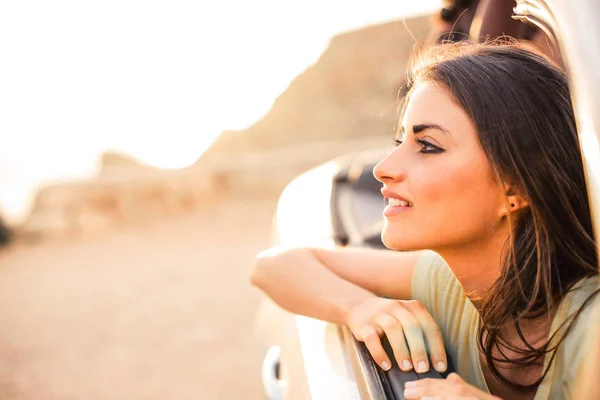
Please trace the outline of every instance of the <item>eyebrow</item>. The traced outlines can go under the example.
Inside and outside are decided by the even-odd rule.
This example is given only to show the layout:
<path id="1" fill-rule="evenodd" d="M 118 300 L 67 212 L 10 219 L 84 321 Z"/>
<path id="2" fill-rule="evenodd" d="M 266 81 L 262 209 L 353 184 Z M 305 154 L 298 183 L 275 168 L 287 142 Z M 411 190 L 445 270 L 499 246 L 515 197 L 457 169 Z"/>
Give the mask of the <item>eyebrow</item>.
<path id="1" fill-rule="evenodd" d="M 435 129 L 441 131 L 441 132 L 447 134 L 451 134 L 448 130 L 437 124 L 433 124 L 428 123 L 424 124 L 419 124 L 415 125 L 412 127 L 413 133 L 415 135 L 420 133 L 428 129 Z M 400 129 L 401 134 L 405 132 L 403 125 Z"/>
<path id="2" fill-rule="evenodd" d="M 439 125 L 435 124 L 418 124 L 413 126 L 412 131 L 413 129 L 413 134 L 417 134 L 422 132 L 428 129 L 435 129 L 441 131 L 441 132 L 446 134 L 450 134 L 450 132 L 446 129 Z"/>

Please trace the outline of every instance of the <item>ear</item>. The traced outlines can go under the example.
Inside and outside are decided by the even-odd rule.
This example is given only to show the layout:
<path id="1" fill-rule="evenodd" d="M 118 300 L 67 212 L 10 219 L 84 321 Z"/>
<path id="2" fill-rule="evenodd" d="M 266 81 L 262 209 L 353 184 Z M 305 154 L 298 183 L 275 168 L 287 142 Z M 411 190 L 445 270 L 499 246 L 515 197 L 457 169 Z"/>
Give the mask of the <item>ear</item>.
<path id="1" fill-rule="evenodd" d="M 502 217 L 512 214 L 516 212 L 521 211 L 529 207 L 530 204 L 528 198 L 516 191 L 513 187 L 506 185 L 505 188 L 505 196 L 506 202 L 502 208 L 500 212 Z"/>

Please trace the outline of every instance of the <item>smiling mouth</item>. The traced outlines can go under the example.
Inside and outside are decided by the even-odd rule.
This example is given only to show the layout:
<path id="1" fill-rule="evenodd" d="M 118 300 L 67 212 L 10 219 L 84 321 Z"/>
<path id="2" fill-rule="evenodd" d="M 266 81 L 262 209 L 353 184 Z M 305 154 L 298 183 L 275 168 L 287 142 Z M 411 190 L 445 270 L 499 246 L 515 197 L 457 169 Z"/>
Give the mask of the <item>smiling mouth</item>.
<path id="1" fill-rule="evenodd" d="M 389 203 L 388 203 L 390 207 L 412 207 L 412 203 L 407 201 L 394 198 L 389 198 Z"/>

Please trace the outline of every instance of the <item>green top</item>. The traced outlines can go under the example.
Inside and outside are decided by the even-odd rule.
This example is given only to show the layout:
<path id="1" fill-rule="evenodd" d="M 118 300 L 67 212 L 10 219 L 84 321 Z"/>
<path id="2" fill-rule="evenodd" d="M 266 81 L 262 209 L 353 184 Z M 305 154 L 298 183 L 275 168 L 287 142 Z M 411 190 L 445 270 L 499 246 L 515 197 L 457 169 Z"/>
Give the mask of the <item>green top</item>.
<path id="1" fill-rule="evenodd" d="M 422 303 L 440 326 L 447 352 L 452 359 L 456 372 L 469 383 L 489 393 L 480 362 L 477 341 L 477 334 L 480 318 L 474 306 L 467 298 L 458 281 L 444 260 L 434 252 L 430 251 L 422 256 L 417 263 L 411 283 L 412 297 Z M 554 361 L 536 393 L 535 400 L 548 399 L 572 399 L 575 386 L 575 376 L 586 349 L 582 344 L 586 331 L 589 326 L 591 309 L 600 306 L 600 295 L 597 295 L 578 318 L 568 335 L 559 347 Z M 578 309 L 581 305 L 598 287 L 598 276 L 583 280 L 577 284 L 578 289 L 569 292 L 561 302 L 552 324 L 551 332 L 554 332 L 567 317 Z M 549 356 L 545 361 L 544 370 L 549 360 Z"/>

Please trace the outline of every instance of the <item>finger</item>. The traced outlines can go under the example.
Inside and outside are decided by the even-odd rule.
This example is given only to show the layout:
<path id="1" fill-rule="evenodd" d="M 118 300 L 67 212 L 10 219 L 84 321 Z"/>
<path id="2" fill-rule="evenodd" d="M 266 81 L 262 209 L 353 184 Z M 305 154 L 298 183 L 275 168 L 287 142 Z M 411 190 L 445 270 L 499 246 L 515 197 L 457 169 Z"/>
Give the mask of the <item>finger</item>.
<path id="1" fill-rule="evenodd" d="M 447 379 L 434 379 L 430 378 L 414 381 L 405 382 L 405 389 L 404 394 L 406 399 L 421 399 L 425 397 L 438 397 L 445 400 L 456 399 L 454 400 L 463 399 L 490 400 L 497 399 L 493 396 L 488 394 L 473 386 L 468 384 L 456 374 L 452 373 Z"/>
<path id="2" fill-rule="evenodd" d="M 462 384 L 466 382 L 457 374 L 458 373 L 453 372 L 449 374 L 446 379 L 447 382 L 453 384 Z"/>
<path id="3" fill-rule="evenodd" d="M 404 308 L 400 303 L 397 303 L 389 312 L 401 323 L 408 346 L 413 364 L 417 373 L 426 373 L 429 369 L 429 363 L 426 351 L 423 332 L 416 319 L 411 312 Z"/>
<path id="4" fill-rule="evenodd" d="M 448 364 L 443 339 L 442 333 L 438 325 L 425 307 L 419 301 L 410 301 L 403 304 L 413 315 L 422 329 L 426 340 L 429 346 L 431 362 L 432 362 L 434 368 L 439 372 L 446 372 Z"/>
<path id="5" fill-rule="evenodd" d="M 405 371 L 410 371 L 413 367 L 410 357 L 410 353 L 406 343 L 401 323 L 390 314 L 382 314 L 376 321 L 379 326 L 383 329 L 390 343 L 396 360 L 401 369 Z"/>
<path id="6" fill-rule="evenodd" d="M 420 397 L 420 400 L 482 400 L 475 397 L 451 396 L 424 396 Z"/>
<path id="7" fill-rule="evenodd" d="M 405 382 L 404 396 L 406 400 L 421 399 L 428 396 L 434 398 L 442 396 L 445 398 L 455 394 L 449 391 L 449 389 L 452 385 L 448 383 L 445 379 L 436 379 L 429 378 L 420 380 Z"/>
<path id="8" fill-rule="evenodd" d="M 363 334 L 364 342 L 371 355 L 375 361 L 382 369 L 388 371 L 391 367 L 391 363 L 388 356 L 383 347 L 379 336 L 375 328 L 370 326 L 364 328 Z"/>

